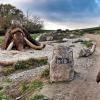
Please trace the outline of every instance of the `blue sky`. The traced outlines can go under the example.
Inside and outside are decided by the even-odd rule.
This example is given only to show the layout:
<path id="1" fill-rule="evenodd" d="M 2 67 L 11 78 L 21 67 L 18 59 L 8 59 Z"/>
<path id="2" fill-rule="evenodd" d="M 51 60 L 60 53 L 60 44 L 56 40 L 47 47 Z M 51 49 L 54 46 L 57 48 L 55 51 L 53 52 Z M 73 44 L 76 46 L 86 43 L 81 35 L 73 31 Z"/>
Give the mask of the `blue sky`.
<path id="1" fill-rule="evenodd" d="M 40 16 L 44 21 L 44 28 L 47 29 L 58 29 L 60 28 L 65 29 L 70 28 L 68 29 L 73 29 L 84 28 L 98 26 L 100 25 L 100 0 L 0 0 L 0 3 L 8 3 L 12 4 L 18 8 L 19 8 L 25 12 L 26 13 L 28 9 L 30 16 L 35 15 Z"/>

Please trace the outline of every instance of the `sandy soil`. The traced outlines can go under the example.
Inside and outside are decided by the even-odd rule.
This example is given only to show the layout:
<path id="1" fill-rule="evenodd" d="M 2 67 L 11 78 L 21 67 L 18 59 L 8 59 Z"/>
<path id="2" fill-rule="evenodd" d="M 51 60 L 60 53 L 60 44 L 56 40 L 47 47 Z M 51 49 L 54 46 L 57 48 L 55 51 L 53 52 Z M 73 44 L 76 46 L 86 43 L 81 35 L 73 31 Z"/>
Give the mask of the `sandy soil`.
<path id="1" fill-rule="evenodd" d="M 96 41 L 97 45 L 96 51 L 94 55 L 90 56 L 91 57 L 89 58 L 94 60 L 94 64 L 90 66 L 84 70 L 82 69 L 82 65 L 81 67 L 81 71 L 76 74 L 75 79 L 71 82 L 67 83 L 69 82 L 64 83 L 50 84 L 45 85 L 43 89 L 41 90 L 41 94 L 42 93 L 49 97 L 54 99 L 55 100 L 100 100 L 100 84 L 97 84 L 96 81 L 96 76 L 100 68 L 100 35 L 96 35 L 88 34 L 83 37 L 89 38 L 95 41 Z M 88 62 L 84 63 L 85 64 Z"/>

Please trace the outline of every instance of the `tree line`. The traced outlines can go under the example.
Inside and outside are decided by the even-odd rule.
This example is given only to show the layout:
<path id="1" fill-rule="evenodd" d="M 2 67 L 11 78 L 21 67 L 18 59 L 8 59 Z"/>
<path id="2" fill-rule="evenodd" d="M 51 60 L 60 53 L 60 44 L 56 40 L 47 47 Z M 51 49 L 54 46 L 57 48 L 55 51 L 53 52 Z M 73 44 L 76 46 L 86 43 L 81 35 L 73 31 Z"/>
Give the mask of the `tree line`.
<path id="1" fill-rule="evenodd" d="M 27 16 L 24 15 L 26 14 L 22 13 L 24 12 L 14 6 L 10 4 L 0 4 L 0 32 L 3 33 L 7 30 L 7 28 L 11 26 L 12 23 L 14 23 L 12 24 L 17 23 L 21 25 L 26 28 L 29 32 L 33 33 L 34 32 L 39 32 L 43 27 L 43 22 L 38 16 L 34 16 L 32 17 L 31 15 L 31 18 L 28 14 L 28 13 L 27 11 Z"/>

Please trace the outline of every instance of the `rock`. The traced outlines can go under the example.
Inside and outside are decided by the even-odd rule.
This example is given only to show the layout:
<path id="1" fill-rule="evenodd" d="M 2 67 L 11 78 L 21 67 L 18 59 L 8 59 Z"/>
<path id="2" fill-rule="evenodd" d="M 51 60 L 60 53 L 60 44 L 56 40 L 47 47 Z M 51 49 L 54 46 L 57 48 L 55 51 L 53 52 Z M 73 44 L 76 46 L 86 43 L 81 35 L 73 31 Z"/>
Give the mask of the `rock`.
<path id="1" fill-rule="evenodd" d="M 53 53 L 53 58 L 50 64 L 50 78 L 51 82 L 67 81 L 69 81 L 73 79 L 74 77 L 73 61 L 73 53 L 72 49 L 71 49 L 68 47 L 61 45 L 59 45 L 55 47 Z"/>
<path id="2" fill-rule="evenodd" d="M 89 52 L 91 51 L 87 48 L 88 49 L 84 48 L 80 50 L 79 57 L 85 57 L 89 56 L 91 52 Z"/>
<path id="3" fill-rule="evenodd" d="M 52 41 L 53 40 L 53 36 L 47 36 L 46 39 L 48 41 Z"/>
<path id="4" fill-rule="evenodd" d="M 67 42 L 69 40 L 67 38 L 63 38 L 62 41 Z"/>
<path id="5" fill-rule="evenodd" d="M 96 46 L 96 44 L 94 42 L 91 48 L 84 48 L 80 50 L 79 57 L 87 57 L 94 53 Z"/>

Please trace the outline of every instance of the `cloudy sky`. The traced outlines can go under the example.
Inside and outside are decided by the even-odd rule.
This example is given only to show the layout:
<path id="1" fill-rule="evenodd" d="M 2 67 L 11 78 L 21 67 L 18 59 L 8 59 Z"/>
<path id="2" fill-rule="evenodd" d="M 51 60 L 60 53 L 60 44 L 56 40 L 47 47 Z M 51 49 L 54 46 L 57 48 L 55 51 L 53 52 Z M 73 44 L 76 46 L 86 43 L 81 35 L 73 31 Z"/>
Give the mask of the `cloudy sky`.
<path id="1" fill-rule="evenodd" d="M 36 15 L 41 17 L 44 21 L 44 28 L 47 29 L 60 29 L 58 28 L 65 29 L 74 29 L 90 27 L 99 26 L 100 24 L 100 0 L 0 0 L 0 4 L 3 3 L 8 3 L 12 4 L 18 8 L 20 8 L 25 14 L 28 10 L 30 15 Z"/>

